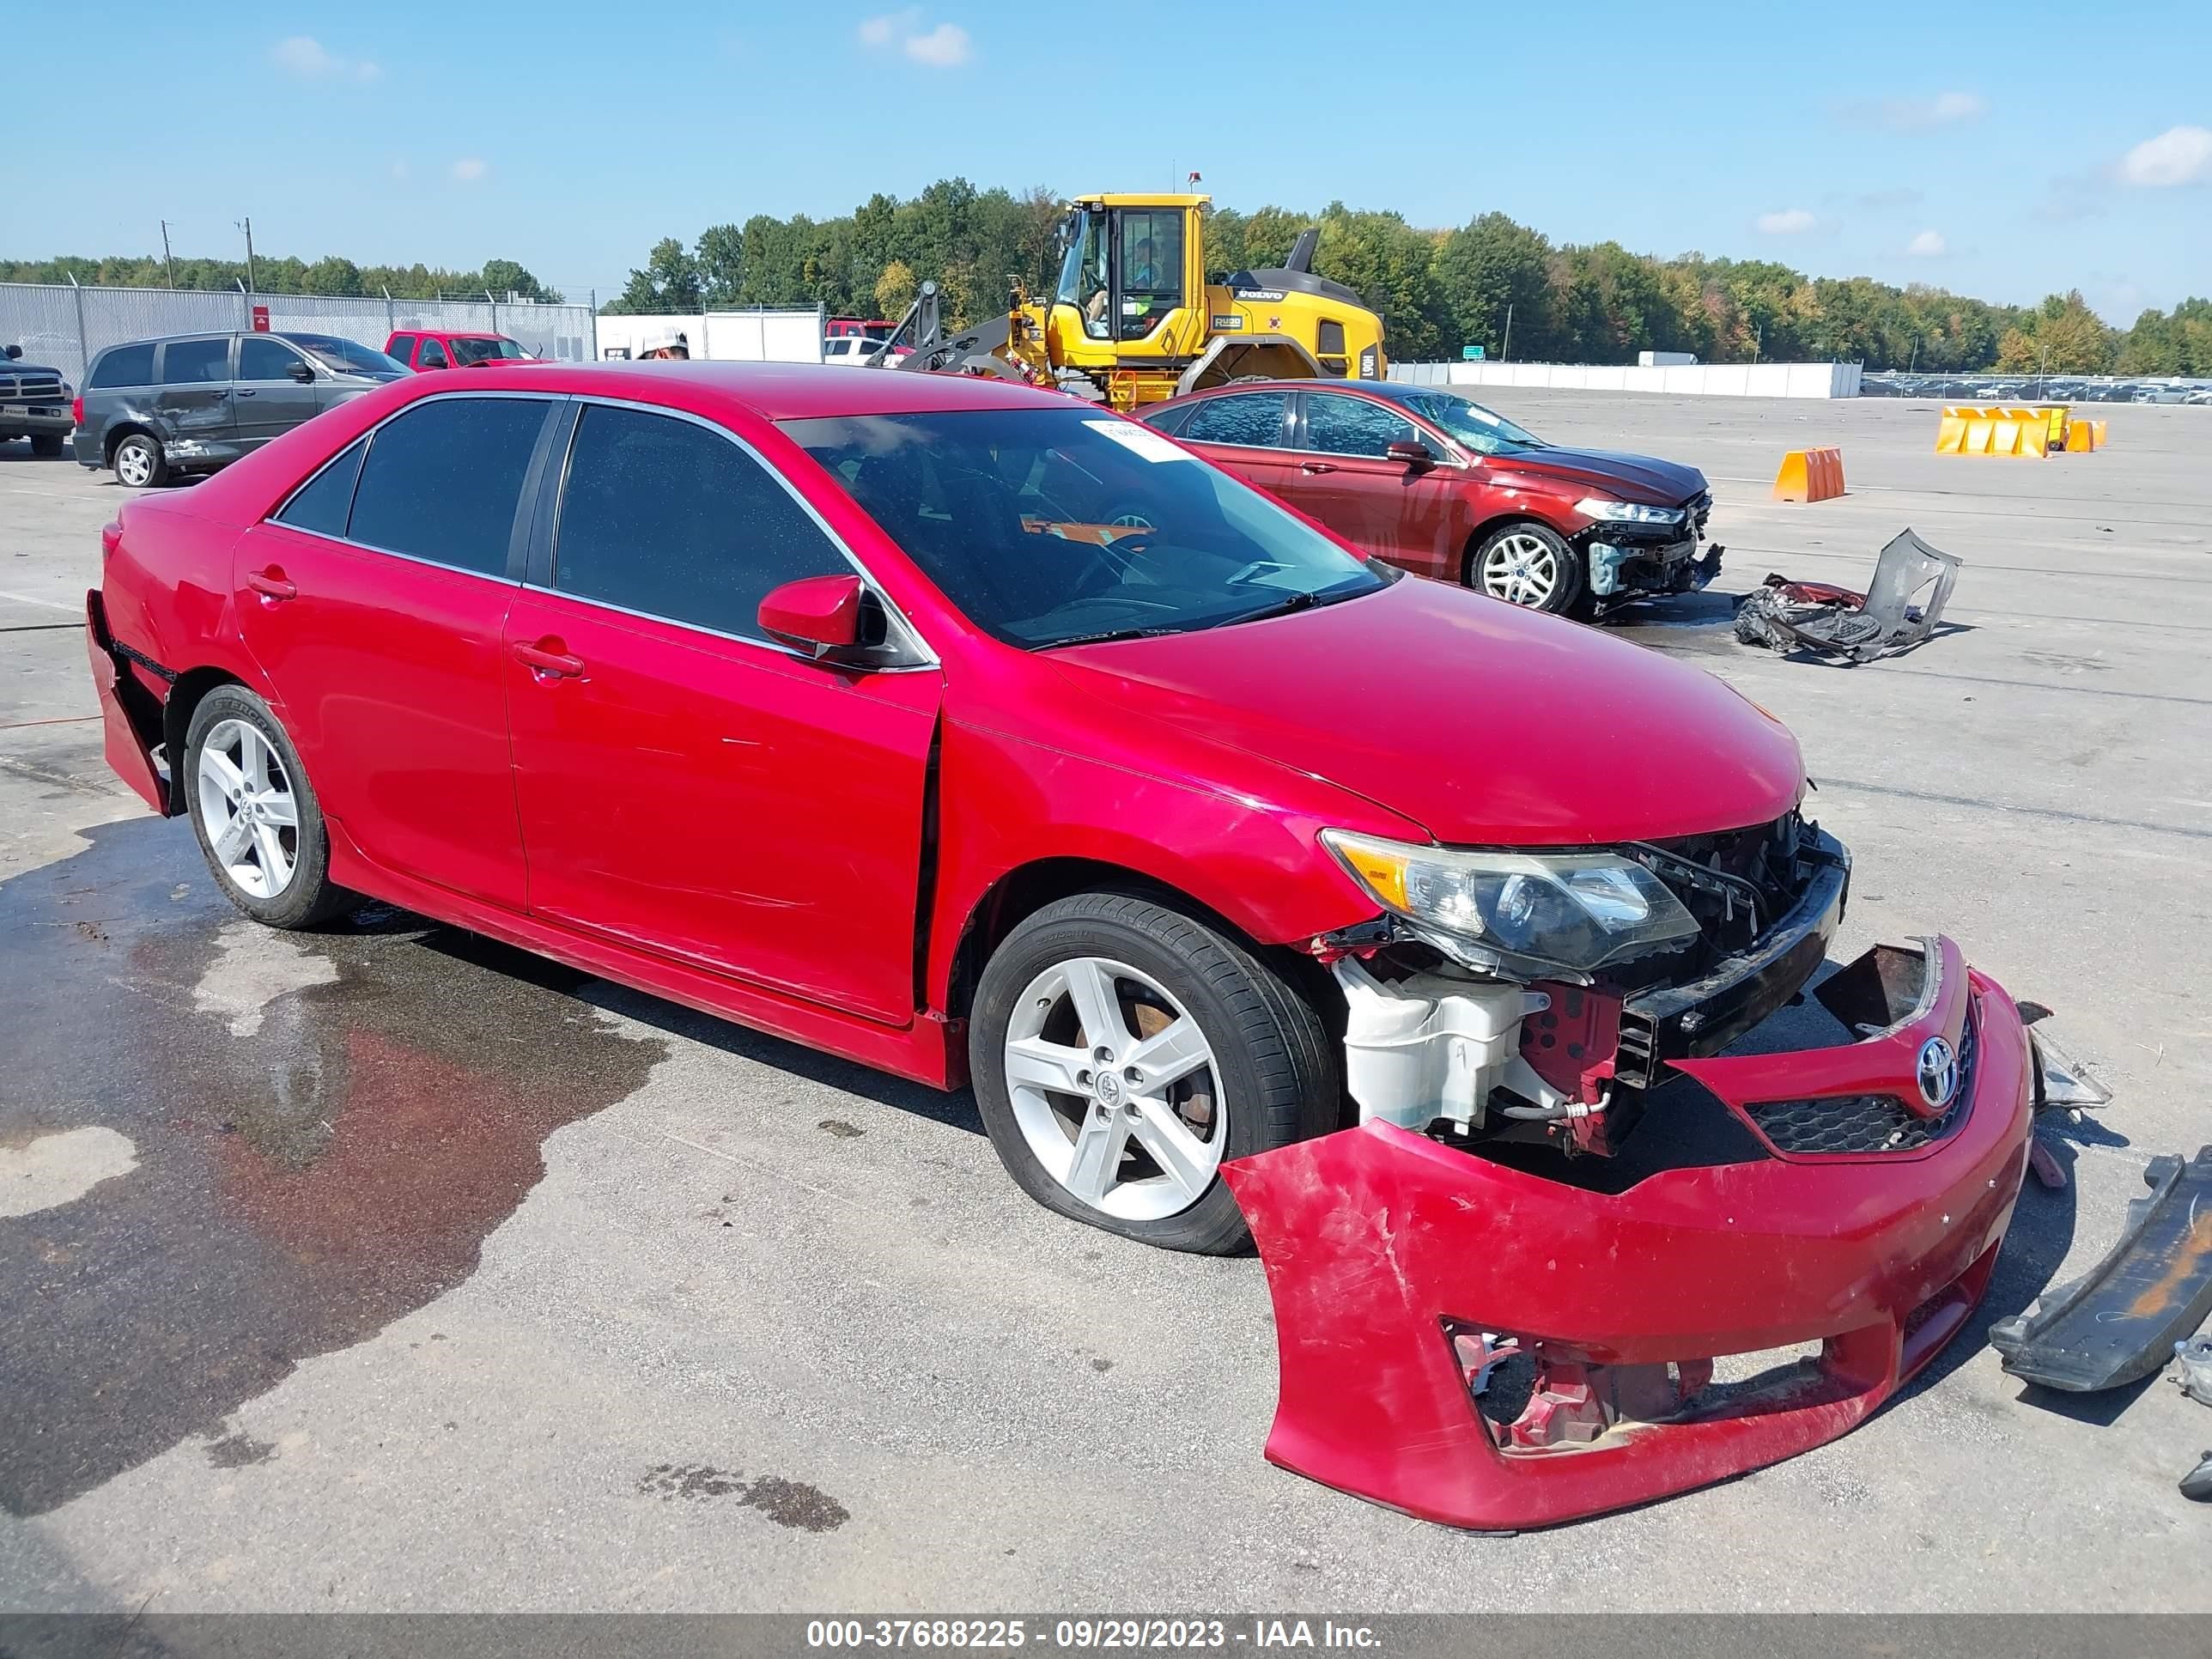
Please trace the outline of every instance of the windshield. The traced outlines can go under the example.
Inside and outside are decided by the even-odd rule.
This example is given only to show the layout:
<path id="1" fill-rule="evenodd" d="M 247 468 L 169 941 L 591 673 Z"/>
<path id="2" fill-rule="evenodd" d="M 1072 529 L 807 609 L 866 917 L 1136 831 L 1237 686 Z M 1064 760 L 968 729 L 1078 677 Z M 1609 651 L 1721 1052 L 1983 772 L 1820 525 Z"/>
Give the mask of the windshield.
<path id="1" fill-rule="evenodd" d="M 448 340 L 455 362 L 465 365 L 490 360 L 520 360 L 526 355 L 519 343 L 511 339 L 502 337 L 495 338 L 477 338 L 453 337 Z"/>
<path id="2" fill-rule="evenodd" d="M 995 637 L 1028 649 L 1221 626 L 1363 595 L 1385 586 L 1388 577 L 1258 493 L 1144 427 L 1083 405 L 1036 408 L 790 421 L 783 425 L 965 614 Z"/>
<path id="3" fill-rule="evenodd" d="M 314 334 L 289 333 L 282 336 L 336 372 L 398 376 L 407 373 L 404 366 L 386 354 L 347 338 Z"/>
<path id="4" fill-rule="evenodd" d="M 1395 401 L 1439 428 L 1469 449 L 1483 454 L 1546 447 L 1544 441 L 1502 416 L 1463 397 L 1443 390 L 1427 389 L 1399 396 Z"/>

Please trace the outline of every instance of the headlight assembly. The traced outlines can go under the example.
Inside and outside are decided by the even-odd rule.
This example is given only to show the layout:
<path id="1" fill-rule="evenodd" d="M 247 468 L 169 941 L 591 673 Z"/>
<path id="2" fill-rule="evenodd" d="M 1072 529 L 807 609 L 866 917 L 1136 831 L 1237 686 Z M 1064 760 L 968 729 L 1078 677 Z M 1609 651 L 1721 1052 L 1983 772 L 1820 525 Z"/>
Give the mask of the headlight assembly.
<path id="1" fill-rule="evenodd" d="M 1576 503 L 1576 510 L 1588 518 L 1604 522 L 1673 526 L 1681 523 L 1685 516 L 1684 509 L 1617 501 L 1592 497 L 1582 499 Z"/>
<path id="2" fill-rule="evenodd" d="M 1562 854 L 1466 851 L 1401 843 L 1329 829 L 1320 838 L 1357 881 L 1383 907 L 1429 928 L 1468 942 L 1500 961 L 1586 975 L 1606 966 L 1677 947 L 1698 937 L 1698 924 L 1659 878 L 1640 866 L 1606 853 Z"/>

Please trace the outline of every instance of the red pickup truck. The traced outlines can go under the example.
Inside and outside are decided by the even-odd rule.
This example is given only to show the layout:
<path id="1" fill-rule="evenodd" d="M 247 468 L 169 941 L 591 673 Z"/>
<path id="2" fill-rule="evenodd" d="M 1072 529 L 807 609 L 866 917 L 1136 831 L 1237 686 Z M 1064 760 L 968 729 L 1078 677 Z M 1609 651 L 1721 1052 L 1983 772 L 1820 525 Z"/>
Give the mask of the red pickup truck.
<path id="1" fill-rule="evenodd" d="M 539 361 L 514 339 L 499 333 L 436 330 L 395 331 L 387 339 L 384 352 L 414 371 L 422 371 L 508 362 Z"/>

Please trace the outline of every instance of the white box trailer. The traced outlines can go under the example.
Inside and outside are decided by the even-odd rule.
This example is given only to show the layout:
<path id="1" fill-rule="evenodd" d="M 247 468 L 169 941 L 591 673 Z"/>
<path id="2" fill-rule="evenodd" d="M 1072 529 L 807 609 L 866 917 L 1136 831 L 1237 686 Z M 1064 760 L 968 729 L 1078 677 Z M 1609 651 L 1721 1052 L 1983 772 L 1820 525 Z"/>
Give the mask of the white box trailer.
<path id="1" fill-rule="evenodd" d="M 670 327 L 684 333 L 693 360 L 750 362 L 821 362 L 826 316 L 823 307 L 644 315 L 600 315 L 595 319 L 595 358 L 602 361 L 631 359 L 641 355 L 647 342 Z"/>

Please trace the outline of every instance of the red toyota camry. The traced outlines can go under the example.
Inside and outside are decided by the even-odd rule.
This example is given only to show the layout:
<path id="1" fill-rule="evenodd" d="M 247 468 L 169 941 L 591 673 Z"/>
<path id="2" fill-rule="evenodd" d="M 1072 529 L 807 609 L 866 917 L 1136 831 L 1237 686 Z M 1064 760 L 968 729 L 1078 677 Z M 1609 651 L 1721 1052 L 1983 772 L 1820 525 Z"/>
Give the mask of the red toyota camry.
<path id="1" fill-rule="evenodd" d="M 2026 1157 L 2028 1048 L 2013 1004 L 1942 939 L 1870 952 L 1817 988 L 1835 1021 L 1802 1047 L 1721 1052 L 1806 987 L 1843 912 L 1847 855 L 1802 813 L 1802 757 L 1788 732 L 1717 680 L 1618 641 L 1376 564 L 1148 428 L 1062 397 L 978 379 L 696 364 L 520 368 L 410 379 L 331 410 L 194 489 L 134 498 L 110 527 L 88 623 L 111 762 L 157 811 L 190 817 L 219 884 L 248 916 L 302 928 L 373 896 L 818 1048 L 949 1088 L 972 1079 L 982 1121 L 1013 1178 L 1054 1210 L 1151 1243 L 1226 1253 L 1256 1237 L 1277 1297 L 1285 1392 L 1270 1455 L 1332 1484 L 1459 1524 L 1509 1527 L 1646 1498 L 1815 1444 L 1871 1410 L 1961 1326 L 1990 1269 Z M 1708 1396 L 1713 1356 L 1824 1340 L 1819 1379 Z M 1489 1377 L 1508 1362 L 1534 1373 L 1504 1407 Z"/>

